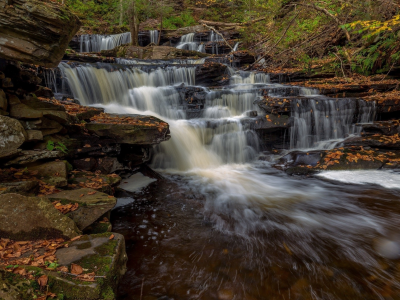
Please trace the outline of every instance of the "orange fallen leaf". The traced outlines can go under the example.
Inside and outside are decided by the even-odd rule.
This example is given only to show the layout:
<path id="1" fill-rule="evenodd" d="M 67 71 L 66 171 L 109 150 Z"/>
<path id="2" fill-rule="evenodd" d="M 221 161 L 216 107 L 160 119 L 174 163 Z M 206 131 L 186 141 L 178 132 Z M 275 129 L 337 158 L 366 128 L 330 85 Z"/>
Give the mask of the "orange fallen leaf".
<path id="1" fill-rule="evenodd" d="M 71 264 L 71 273 L 75 275 L 79 275 L 83 273 L 83 268 L 80 266 L 76 264 Z"/>
<path id="2" fill-rule="evenodd" d="M 115 237 L 113 233 L 109 238 L 110 240 L 115 239 L 113 238 Z"/>
<path id="3" fill-rule="evenodd" d="M 41 275 L 43 276 L 39 277 L 37 281 L 41 288 L 42 287 L 43 287 L 47 285 L 48 281 L 48 276 L 46 275 Z"/>
<path id="4" fill-rule="evenodd" d="M 94 191 L 92 192 L 88 192 L 88 195 L 93 195 L 97 193 L 98 192 Z"/>

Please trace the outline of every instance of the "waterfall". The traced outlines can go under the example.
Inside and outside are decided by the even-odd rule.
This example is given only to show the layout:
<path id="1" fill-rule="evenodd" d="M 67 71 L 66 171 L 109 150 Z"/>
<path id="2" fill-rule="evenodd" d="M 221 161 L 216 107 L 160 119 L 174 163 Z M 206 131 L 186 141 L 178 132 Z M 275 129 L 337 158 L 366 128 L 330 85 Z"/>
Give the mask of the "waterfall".
<path id="1" fill-rule="evenodd" d="M 234 52 L 238 51 L 239 43 L 238 41 L 237 44 L 236 42 L 233 48 L 233 52 Z"/>
<path id="2" fill-rule="evenodd" d="M 110 50 L 114 48 L 123 44 L 131 43 L 131 33 L 129 32 L 119 34 L 111 35 L 102 35 L 96 34 L 90 35 L 88 34 L 80 36 L 80 52 L 99 52 L 102 50 Z"/>
<path id="3" fill-rule="evenodd" d="M 107 103 L 116 102 L 123 104 L 129 104 L 129 90 L 133 88 L 144 86 L 157 87 L 174 85 L 183 83 L 189 85 L 195 85 L 195 67 L 183 68 L 174 67 L 160 68 L 145 71 L 138 68 L 110 68 L 106 65 L 108 68 L 95 67 L 91 65 L 79 65 L 71 66 L 65 63 L 61 63 L 59 67 L 72 92 L 73 96 L 83 104 Z"/>
<path id="4" fill-rule="evenodd" d="M 151 30 L 149 31 L 150 37 L 150 42 L 156 45 L 158 45 L 159 35 L 159 31 L 157 30 Z"/>
<path id="5" fill-rule="evenodd" d="M 230 84 L 265 84 L 270 82 L 270 78 L 269 74 L 263 73 L 246 72 L 244 71 L 236 72 L 235 73 L 233 68 L 229 68 L 229 71 L 232 76 L 231 76 L 230 80 Z"/>
<path id="6" fill-rule="evenodd" d="M 294 123 L 291 129 L 290 138 L 290 145 L 291 149 L 320 148 L 326 149 L 333 148 L 343 139 L 348 136 L 354 134 L 360 134 L 361 128 L 355 125 L 355 123 L 365 123 L 372 122 L 375 117 L 375 104 L 361 99 L 335 99 L 324 97 L 315 97 L 313 98 L 306 98 L 293 100 L 291 106 L 293 121 Z M 302 93 L 305 93 L 305 89 L 302 89 Z"/>
<path id="7" fill-rule="evenodd" d="M 190 50 L 191 51 L 205 52 L 205 48 L 204 45 L 194 41 L 195 37 L 195 33 L 190 33 L 182 36 L 179 43 L 176 47 L 178 49 Z"/>

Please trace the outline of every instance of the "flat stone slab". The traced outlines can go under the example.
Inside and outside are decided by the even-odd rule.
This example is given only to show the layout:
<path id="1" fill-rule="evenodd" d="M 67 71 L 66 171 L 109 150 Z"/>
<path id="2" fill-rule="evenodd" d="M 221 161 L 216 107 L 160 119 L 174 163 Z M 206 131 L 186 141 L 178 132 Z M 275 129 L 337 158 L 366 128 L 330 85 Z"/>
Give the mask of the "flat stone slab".
<path id="1" fill-rule="evenodd" d="M 38 177 L 44 177 L 46 182 L 57 187 L 63 187 L 67 186 L 68 182 L 67 181 L 67 165 L 65 161 L 54 161 L 52 162 L 45 163 L 37 166 L 29 167 L 29 170 L 34 171 L 38 171 Z"/>
<path id="2" fill-rule="evenodd" d="M 157 144 L 163 141 L 169 140 L 170 136 L 169 125 L 161 120 L 154 117 L 138 115 L 134 115 L 118 116 L 103 113 L 91 119 L 92 122 L 85 124 L 85 127 L 89 132 L 101 137 L 105 137 L 113 139 L 118 143 L 140 145 L 150 145 Z"/>
<path id="3" fill-rule="evenodd" d="M 0 237 L 7 238 L 14 240 L 31 240 L 55 238 L 61 237 L 64 238 L 72 238 L 78 236 L 80 233 L 73 220 L 64 215 L 57 210 L 48 199 L 39 197 L 27 197 L 13 193 L 0 195 Z"/>
<path id="4" fill-rule="evenodd" d="M 47 198 L 52 201 L 61 201 L 61 203 L 78 203 L 80 208 L 68 214 L 68 218 L 69 217 L 74 220 L 74 221 L 80 230 L 83 230 L 104 216 L 112 210 L 116 204 L 117 201 L 115 197 L 106 194 L 92 189 L 86 188 L 81 189 L 64 191 L 52 195 L 48 195 Z"/>
<path id="5" fill-rule="evenodd" d="M 32 150 L 25 150 L 21 151 L 20 156 L 17 157 L 12 160 L 8 161 L 5 165 L 7 166 L 14 165 L 23 165 L 32 163 L 43 160 L 48 160 L 52 159 L 61 158 L 64 154 L 60 151 L 56 151 L 38 150 L 40 151 Z"/>
<path id="6" fill-rule="evenodd" d="M 38 181 L 20 181 L 16 182 L 6 182 L 0 183 L 0 195 L 8 193 L 27 194 L 34 192 L 38 187 L 39 185 Z"/>

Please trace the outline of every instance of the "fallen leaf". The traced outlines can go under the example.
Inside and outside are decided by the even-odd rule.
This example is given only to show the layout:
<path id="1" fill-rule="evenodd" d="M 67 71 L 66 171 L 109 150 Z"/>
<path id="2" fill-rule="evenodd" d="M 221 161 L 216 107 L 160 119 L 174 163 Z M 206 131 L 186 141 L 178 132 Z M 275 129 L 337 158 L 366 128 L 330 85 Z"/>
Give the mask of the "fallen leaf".
<path id="1" fill-rule="evenodd" d="M 47 285 L 48 281 L 48 276 L 46 275 L 41 275 L 43 276 L 39 277 L 37 281 L 41 288 L 42 287 L 43 287 Z"/>
<path id="2" fill-rule="evenodd" d="M 71 273 L 77 275 L 79 275 L 83 273 L 83 271 L 82 267 L 76 264 L 71 264 Z"/>
<path id="3" fill-rule="evenodd" d="M 115 237 L 113 233 L 109 238 L 110 240 L 115 239 L 113 238 Z"/>

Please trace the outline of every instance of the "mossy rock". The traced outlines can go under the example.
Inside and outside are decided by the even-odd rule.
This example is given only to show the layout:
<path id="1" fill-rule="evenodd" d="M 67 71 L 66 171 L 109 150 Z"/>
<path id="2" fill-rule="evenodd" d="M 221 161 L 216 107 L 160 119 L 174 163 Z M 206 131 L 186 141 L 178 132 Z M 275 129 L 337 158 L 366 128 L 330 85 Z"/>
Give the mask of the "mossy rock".
<path id="1" fill-rule="evenodd" d="M 86 282 L 78 280 L 76 277 L 52 272 L 49 273 L 49 286 L 52 292 L 59 294 L 63 294 L 65 300 L 73 299 L 76 300 L 91 300 L 104 299 L 111 300 L 116 298 L 115 293 L 119 281 L 126 271 L 126 264 L 127 258 L 125 250 L 125 241 L 122 235 L 115 233 L 103 233 L 105 234 L 87 235 L 69 244 L 68 248 L 59 249 L 56 254 L 59 264 L 69 266 L 73 263 L 78 265 L 85 269 L 85 273 L 95 272 L 96 276 L 96 282 Z M 111 234 L 115 237 L 110 239 Z"/>
<path id="2" fill-rule="evenodd" d="M 63 191 L 46 197 L 52 201 L 61 201 L 62 204 L 71 203 L 79 203 L 79 208 L 75 211 L 69 213 L 68 217 L 72 219 L 80 230 L 84 230 L 98 220 L 104 217 L 115 206 L 117 201 L 115 197 L 106 194 L 89 188 L 84 188 L 80 189 Z"/>
<path id="3" fill-rule="evenodd" d="M 40 293 L 39 286 L 36 281 L 27 279 L 21 276 L 4 270 L 0 270 L 0 299 L 9 300 L 19 300 L 32 299 Z"/>

